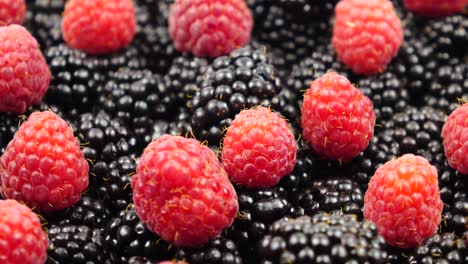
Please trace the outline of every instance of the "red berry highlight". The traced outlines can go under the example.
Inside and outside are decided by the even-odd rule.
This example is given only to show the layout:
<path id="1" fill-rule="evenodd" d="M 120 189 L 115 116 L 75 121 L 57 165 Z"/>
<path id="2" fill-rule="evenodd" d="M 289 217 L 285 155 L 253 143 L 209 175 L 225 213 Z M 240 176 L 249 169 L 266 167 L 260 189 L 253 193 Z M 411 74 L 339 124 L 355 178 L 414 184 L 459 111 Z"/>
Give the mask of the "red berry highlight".
<path id="1" fill-rule="evenodd" d="M 403 41 L 403 33 L 401 23 L 396 13 L 392 4 L 389 0 L 342 0 L 336 5 L 335 12 L 335 23 L 333 29 L 332 43 L 337 53 L 338 57 L 343 63 L 352 68 L 353 72 L 366 75 L 379 73 L 384 71 L 386 67 L 397 53 Z"/>
<path id="2" fill-rule="evenodd" d="M 277 184 L 283 176 L 288 174 L 293 170 L 296 160 L 297 144 L 287 122 L 278 114 L 264 107 L 241 111 L 235 118 L 227 130 L 223 143 L 222 156 L 223 165 L 226 171 L 233 182 L 243 185 L 249 188 L 268 188 Z"/>
<path id="3" fill-rule="evenodd" d="M 253 24 L 253 20 L 251 12 L 244 0 L 176 0 L 172 6 L 170 11 L 169 22 L 169 32 L 177 50 L 184 52 L 190 52 L 199 57 L 217 57 L 222 55 L 226 55 L 235 49 L 244 46 L 250 41 Z"/>
<path id="4" fill-rule="evenodd" d="M 409 10 L 414 12 L 419 15 L 431 17 L 435 17 L 446 16 L 454 14 L 463 11 L 466 6 L 468 2 L 467 0 L 403 0 L 405 7 Z"/>
<path id="5" fill-rule="evenodd" d="M 48 237 L 42 228 L 39 218 L 27 207 L 14 200 L 0 200 L 0 263 L 5 264 L 42 264 L 46 262 L 47 258 Z"/>
<path id="6" fill-rule="evenodd" d="M 88 186 L 88 164 L 80 148 L 79 142 L 74 136 L 72 130 L 65 121 L 52 112 L 33 112 L 26 122 L 22 124 L 12 140 L 8 145 L 0 159 L 1 193 L 6 198 L 22 201 L 32 208 L 44 212 L 58 211 L 70 207 L 79 201 L 81 194 Z"/>
<path id="7" fill-rule="evenodd" d="M 51 77 L 50 71 L 37 42 L 31 34 L 23 27 L 19 25 L 1 26 L 0 29 L 0 112 L 7 112 L 24 113 L 29 106 L 39 103 L 47 91 Z"/>
<path id="8" fill-rule="evenodd" d="M 334 72 L 330 72 L 315 80 L 311 85 L 310 89 L 305 93 L 304 100 L 302 107 L 302 125 L 304 138 L 308 141 L 315 153 L 330 159 L 346 162 L 354 158 L 368 146 L 369 142 L 373 135 L 375 122 L 375 115 L 371 100 L 349 82 L 347 78 Z"/>
<path id="9" fill-rule="evenodd" d="M 66 4 L 62 24 L 62 28 L 64 39 L 68 45 L 73 48 L 81 50 L 89 54 L 108 54 L 126 47 L 131 43 L 136 31 L 136 22 L 134 6 L 132 0 L 69 0 Z"/>
<path id="10" fill-rule="evenodd" d="M 451 113 L 443 127 L 442 133 L 443 141 L 444 148 L 447 159 L 450 166 L 458 171 L 463 174 L 468 174 L 468 102 Z"/>
<path id="11" fill-rule="evenodd" d="M 26 10 L 26 5 L 25 0 L 0 0 L 0 25 L 21 24 L 24 22 Z"/>
<path id="12" fill-rule="evenodd" d="M 375 223 L 379 232 L 390 245 L 397 246 L 403 248 L 409 248 L 418 246 L 426 239 L 432 236 L 436 233 L 441 220 L 441 216 L 443 205 L 440 195 L 438 183 L 438 176 L 436 168 L 430 164 L 427 160 L 422 157 L 411 154 L 407 154 L 399 158 L 388 162 L 379 168 L 371 179 L 365 197 L 363 210 L 365 218 Z"/>
<path id="13" fill-rule="evenodd" d="M 237 195 L 216 155 L 207 147 L 195 140 L 176 136 L 164 135 L 149 144 L 145 150 L 137 167 L 137 173 L 132 177 L 133 199 L 138 216 L 145 222 L 149 229 L 155 232 L 165 240 L 177 246 L 193 247 L 202 245 L 218 236 L 222 230 L 231 225 L 238 210 Z"/>

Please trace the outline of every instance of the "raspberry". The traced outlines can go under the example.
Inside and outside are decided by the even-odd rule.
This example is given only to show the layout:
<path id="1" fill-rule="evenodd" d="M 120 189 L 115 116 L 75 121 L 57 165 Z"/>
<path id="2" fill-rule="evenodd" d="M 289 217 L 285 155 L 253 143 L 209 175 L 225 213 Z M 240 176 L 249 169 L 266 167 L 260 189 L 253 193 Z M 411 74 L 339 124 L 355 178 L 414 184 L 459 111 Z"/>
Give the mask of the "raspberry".
<path id="1" fill-rule="evenodd" d="M 79 201 L 81 194 L 88 186 L 88 164 L 80 148 L 79 142 L 75 139 L 72 130 L 65 121 L 51 111 L 32 113 L 27 121 L 22 124 L 12 140 L 8 145 L 0 159 L 1 190 L 3 197 L 23 201 L 31 207 L 44 212 L 56 211 L 70 207 Z"/>
<path id="2" fill-rule="evenodd" d="M 342 0 L 337 5 L 335 9 L 335 21 L 333 32 L 332 44 L 336 50 L 339 59 L 356 73 L 361 74 L 372 74 L 383 72 L 388 64 L 397 53 L 403 41 L 403 37 L 402 28 L 400 20 L 396 14 L 392 3 L 388 0 Z"/>
<path id="3" fill-rule="evenodd" d="M 176 2 L 172 5 L 169 18 L 169 31 L 177 50 L 184 52 L 191 51 L 195 56 L 204 57 L 216 57 L 227 54 L 235 49 L 246 45 L 250 40 L 253 23 L 252 15 L 244 0 L 176 0 Z"/>
<path id="4" fill-rule="evenodd" d="M 351 84 L 347 78 L 334 72 L 330 72 L 317 79 L 311 84 L 311 88 L 305 93 L 302 109 L 302 121 L 303 135 L 310 144 L 316 153 L 330 159 L 334 159 L 343 162 L 349 161 L 365 149 L 373 135 L 375 122 L 375 115 L 371 100 Z"/>
<path id="5" fill-rule="evenodd" d="M 177 136 L 164 135 L 148 145 L 143 154 L 137 168 L 137 173 L 132 177 L 133 199 L 136 211 L 138 215 L 151 231 L 155 232 L 165 240 L 178 246 L 185 246 L 189 247 L 202 245 L 220 234 L 223 229 L 231 225 L 238 210 L 237 195 L 217 157 L 208 147 L 201 145 L 198 141 Z"/>
<path id="6" fill-rule="evenodd" d="M 132 0 L 69 0 L 65 7 L 62 24 L 62 28 L 64 39 L 70 47 L 81 50 L 89 54 L 107 54 L 121 49 L 129 45 L 135 35 L 136 27 L 135 9 Z"/>
<path id="7" fill-rule="evenodd" d="M 18 24 L 22 24 L 24 20 L 26 11 L 26 5 L 24 0 L 0 0 L 0 23 L 1 25 Z"/>
<path id="8" fill-rule="evenodd" d="M 28 106 L 39 103 L 42 99 L 48 88 L 51 77 L 51 73 L 35 39 L 25 28 L 19 25 L 0 26 L 0 96 L 0 112 L 12 112 L 21 113 L 25 112 Z"/>
<path id="9" fill-rule="evenodd" d="M 403 0 L 404 4 L 407 9 L 416 13 L 420 15 L 432 17 L 437 17 L 451 15 L 463 11 L 468 2 L 467 0 Z"/>
<path id="10" fill-rule="evenodd" d="M 232 181 L 250 188 L 268 188 L 277 184 L 281 178 L 292 171 L 296 162 L 297 144 L 287 122 L 278 114 L 264 107 L 260 107 L 255 109 L 241 111 L 236 117 L 227 130 L 226 136 L 224 139 L 222 153 L 222 161 L 225 169 Z"/>
<path id="11" fill-rule="evenodd" d="M 443 127 L 442 131 L 443 143 L 447 159 L 450 166 L 463 174 L 468 174 L 468 103 L 465 103 L 464 105 L 456 109 L 448 118 L 446 122 Z"/>
<path id="12" fill-rule="evenodd" d="M 26 264 L 40 264 L 45 263 L 47 256 L 48 238 L 42 227 L 38 217 L 27 207 L 14 200 L 0 200 L 0 263 L 5 264 L 15 264 L 19 263 Z"/>
<path id="13" fill-rule="evenodd" d="M 437 170 L 425 158 L 411 154 L 406 154 L 399 158 L 388 162 L 378 169 L 370 180 L 369 187 L 365 195 L 364 204 L 364 214 L 365 218 L 375 223 L 378 229 L 380 235 L 384 237 L 389 244 L 403 248 L 409 248 L 418 246 L 426 239 L 435 234 L 440 223 L 443 206 L 439 191 Z"/>

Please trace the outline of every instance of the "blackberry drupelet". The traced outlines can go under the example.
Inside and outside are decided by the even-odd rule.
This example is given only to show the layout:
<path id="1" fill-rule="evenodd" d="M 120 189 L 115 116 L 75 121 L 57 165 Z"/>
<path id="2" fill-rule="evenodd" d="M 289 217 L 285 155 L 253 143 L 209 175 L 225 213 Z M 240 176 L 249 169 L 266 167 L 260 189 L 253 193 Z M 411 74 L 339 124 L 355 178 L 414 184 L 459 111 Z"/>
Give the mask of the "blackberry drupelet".
<path id="1" fill-rule="evenodd" d="M 148 230 L 143 222 L 138 217 L 133 206 L 129 206 L 126 210 L 121 211 L 118 217 L 111 219 L 108 224 L 106 231 L 105 244 L 111 255 L 111 262 L 114 264 L 122 264 L 127 263 L 130 258 L 134 256 L 139 256 L 156 260 L 161 260 L 172 259 L 174 252 L 174 248 L 165 242 L 155 234 Z"/>
<path id="2" fill-rule="evenodd" d="M 254 246 L 265 233 L 273 222 L 290 214 L 292 210 L 290 203 L 277 191 L 273 189 L 249 190 L 237 186 L 236 191 L 238 196 L 239 208 L 239 212 L 232 226 L 226 230 L 226 236 L 234 241 L 238 245 L 238 249 L 242 256 L 244 263 L 258 263 L 258 256 L 255 252 Z"/>
<path id="3" fill-rule="evenodd" d="M 330 179 L 313 181 L 307 189 L 298 194 L 298 204 L 304 211 L 308 215 L 312 215 L 318 212 L 324 212 L 328 213 L 337 212 L 342 212 L 346 214 L 354 214 L 361 220 L 363 216 L 361 211 L 364 201 L 364 193 L 358 184 L 351 179 L 341 178 L 332 178 Z"/>
<path id="4" fill-rule="evenodd" d="M 205 74 L 208 63 L 206 59 L 202 58 L 198 58 L 187 54 L 185 54 L 175 58 L 172 62 L 167 74 L 165 75 L 164 80 L 169 90 L 175 92 L 178 104 L 185 106 L 190 99 L 194 96 L 197 90 L 199 90 L 199 85 L 204 74 Z"/>
<path id="5" fill-rule="evenodd" d="M 320 0 L 279 0 L 278 3 L 283 9 L 293 16 L 295 20 L 302 23 L 307 22 L 311 20 L 328 20 L 333 13 L 335 5 L 337 4 L 339 0 L 322 1 Z"/>
<path id="6" fill-rule="evenodd" d="M 454 232 L 461 237 L 466 231 L 468 224 L 468 197 L 465 190 L 468 188 L 468 180 L 457 172 L 447 166 L 446 165 L 445 169 L 439 177 L 439 185 L 441 189 L 441 197 L 445 205 L 444 207 L 441 228 L 443 231 Z"/>
<path id="7" fill-rule="evenodd" d="M 77 204 L 72 207 L 67 209 L 64 211 L 59 213 L 60 217 L 59 225 L 63 226 L 63 225 L 67 224 L 78 225 L 85 225 L 91 228 L 98 228 L 102 230 L 109 220 L 110 218 L 110 212 L 106 205 L 100 200 L 92 197 L 88 195 L 84 195 L 81 199 Z"/>
<path id="8" fill-rule="evenodd" d="M 149 259 L 143 257 L 139 257 L 135 256 L 136 257 L 132 257 L 128 260 L 128 264 L 154 264 L 159 263 L 154 261 L 153 261 Z"/>
<path id="9" fill-rule="evenodd" d="M 81 263 L 94 264 L 104 264 L 109 263 L 108 253 L 103 244 L 103 234 L 99 229 L 95 229 L 82 225 L 70 225 L 66 224 L 64 225 L 52 226 L 48 231 L 49 238 L 48 259 L 48 263 L 54 264 L 63 263 L 77 264 Z"/>
<path id="10" fill-rule="evenodd" d="M 31 17 L 28 24 L 28 29 L 38 42 L 43 50 L 47 47 L 58 44 L 62 42 L 61 23 L 61 14 L 64 10 L 65 0 L 35 0 L 31 2 L 33 3 L 28 3 L 27 8 L 31 13 Z"/>
<path id="11" fill-rule="evenodd" d="M 387 72 L 374 76 L 361 78 L 356 85 L 362 92 L 372 100 L 376 117 L 377 123 L 383 120 L 390 118 L 395 112 L 399 112 L 409 105 L 410 99 L 408 91 L 405 88 L 397 75 L 391 72 Z"/>
<path id="12" fill-rule="evenodd" d="M 375 225 L 369 222 L 360 222 L 355 215 L 338 215 L 318 214 L 311 217 L 305 216 L 295 219 L 285 218 L 278 221 L 273 224 L 267 235 L 263 237 L 259 244 L 258 250 L 261 260 L 259 263 L 319 263 L 386 263 L 388 255 L 386 251 L 384 239 L 378 235 Z"/>
<path id="13" fill-rule="evenodd" d="M 407 262 L 411 264 L 422 263 L 468 263 L 468 249 L 465 243 L 464 237 L 462 238 L 453 233 L 440 233 L 442 234 L 437 234 L 433 237 L 429 238 L 424 244 L 414 249 L 410 254 Z"/>
<path id="14" fill-rule="evenodd" d="M 231 240 L 222 237 L 218 237 L 201 248 L 195 249 L 177 249 L 175 254 L 175 258 L 180 260 L 184 260 L 191 264 L 242 264 L 243 262 L 241 257 L 238 252 L 237 245 Z"/>
<path id="15" fill-rule="evenodd" d="M 281 89 L 280 79 L 276 75 L 276 71 L 270 62 L 270 60 L 263 50 L 246 47 L 231 52 L 229 56 L 223 56 L 214 60 L 204 77 L 199 90 L 188 104 L 192 111 L 192 117 L 191 124 L 195 135 L 200 141 L 207 140 L 210 145 L 219 145 L 224 129 L 229 126 L 237 113 L 244 109 L 260 105 L 267 106 L 271 106 L 272 102 L 279 93 Z"/>
<path id="16" fill-rule="evenodd" d="M 468 16 L 465 14 L 456 14 L 458 15 L 448 16 L 440 19 L 434 20 L 429 21 L 425 27 L 424 27 L 423 31 L 429 38 L 432 44 L 436 46 L 437 51 L 448 52 L 459 58 L 463 58 L 464 56 L 468 55 L 466 48 L 468 45 Z"/>

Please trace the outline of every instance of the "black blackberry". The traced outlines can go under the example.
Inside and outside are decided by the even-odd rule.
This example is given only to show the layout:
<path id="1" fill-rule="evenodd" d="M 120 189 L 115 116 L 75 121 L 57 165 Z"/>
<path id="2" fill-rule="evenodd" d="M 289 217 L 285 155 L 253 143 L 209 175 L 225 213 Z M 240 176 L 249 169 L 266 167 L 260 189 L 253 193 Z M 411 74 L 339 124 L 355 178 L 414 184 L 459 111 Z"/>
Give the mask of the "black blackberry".
<path id="1" fill-rule="evenodd" d="M 191 264 L 242 264 L 243 260 L 239 254 L 236 244 L 231 240 L 222 237 L 218 237 L 201 248 L 197 249 L 177 249 L 175 254 L 175 258 L 181 260 L 185 260 Z"/>
<path id="2" fill-rule="evenodd" d="M 334 178 L 330 179 L 313 181 L 308 188 L 307 188 L 302 192 L 298 194 L 298 204 L 304 211 L 308 215 L 312 215 L 318 212 L 329 212 L 338 211 L 347 214 L 356 214 L 361 219 L 363 216 L 361 212 L 364 200 L 364 193 L 358 184 L 351 179 L 339 178 Z"/>
<path id="3" fill-rule="evenodd" d="M 107 223 L 110 219 L 110 211 L 102 201 L 94 198 L 88 195 L 84 195 L 78 203 L 62 212 L 60 212 L 60 218 L 59 225 L 71 224 L 74 225 L 85 225 L 91 228 L 98 228 L 102 229 Z"/>
<path id="4" fill-rule="evenodd" d="M 386 72 L 376 76 L 362 78 L 358 81 L 357 86 L 362 92 L 372 100 L 374 106 L 374 110 L 378 124 L 381 120 L 389 119 L 395 112 L 399 112 L 409 105 L 410 99 L 409 94 L 400 80 L 397 75 L 391 72 Z"/>
<path id="5" fill-rule="evenodd" d="M 20 119 L 16 115 L 7 113 L 0 113 L 0 155 L 3 154 L 4 150 L 13 137 L 18 128 L 20 123 Z"/>
<path id="6" fill-rule="evenodd" d="M 337 4 L 339 0 L 322 1 L 320 0 L 279 0 L 278 4 L 294 17 L 295 20 L 299 22 L 308 22 L 311 20 L 328 20 L 333 13 L 335 5 Z"/>
<path id="7" fill-rule="evenodd" d="M 206 59 L 194 57 L 190 55 L 185 54 L 174 59 L 167 73 L 164 78 L 168 89 L 175 92 L 178 104 L 185 106 L 188 101 L 194 96 L 197 90 L 199 90 L 199 85 L 208 65 L 208 61 Z"/>
<path id="8" fill-rule="evenodd" d="M 99 89 L 99 96 L 98 101 L 106 111 L 112 116 L 122 120 L 132 129 L 136 137 L 142 140 L 144 146 L 151 141 L 151 132 L 152 120 L 161 119 L 165 119 L 169 120 L 175 118 L 169 113 L 174 113 L 175 107 L 175 94 L 164 83 L 162 77 L 147 70 L 135 70 L 123 69 L 116 72 L 110 72 L 107 82 Z"/>
<path id="9" fill-rule="evenodd" d="M 95 263 L 98 264 L 109 263 L 108 253 L 104 247 L 103 242 L 104 237 L 99 229 L 93 229 L 83 225 L 70 225 L 66 224 L 64 225 L 52 226 L 48 231 L 49 238 L 48 259 L 48 263 L 64 263 L 77 264 L 84 263 L 91 264 Z"/>
<path id="10" fill-rule="evenodd" d="M 428 36 L 432 44 L 436 46 L 438 51 L 443 51 L 448 52 L 459 58 L 463 58 L 464 56 L 468 55 L 466 48 L 468 45 L 468 15 L 464 14 L 456 14 L 458 15 L 448 16 L 441 19 L 433 20 L 429 21 L 422 31 Z"/>
<path id="11" fill-rule="evenodd" d="M 131 257 L 128 261 L 128 264 L 154 264 L 158 263 L 154 261 L 143 257 L 133 256 L 135 257 Z"/>
<path id="12" fill-rule="evenodd" d="M 450 233 L 444 233 L 440 234 L 437 234 L 429 239 L 422 245 L 414 249 L 411 253 L 408 259 L 408 263 L 412 264 L 421 263 L 468 263 L 468 249 L 463 238 L 458 237 L 456 234 Z"/>
<path id="13" fill-rule="evenodd" d="M 375 225 L 369 222 L 360 222 L 355 215 L 340 215 L 318 214 L 311 217 L 305 216 L 295 219 L 285 218 L 274 223 L 268 233 L 259 243 L 258 252 L 261 258 L 260 263 L 362 263 L 386 263 L 388 255 L 385 249 L 385 243 L 382 237 L 378 235 Z"/>
<path id="14" fill-rule="evenodd" d="M 273 189 L 257 190 L 249 190 L 238 187 L 236 189 L 238 197 L 239 207 L 239 212 L 232 226 L 226 230 L 226 235 L 236 243 L 245 263 L 258 263 L 257 254 L 254 252 L 255 248 L 253 247 L 265 233 L 271 224 L 275 221 L 290 214 L 292 209 L 290 203 L 277 191 Z"/>
<path id="15" fill-rule="evenodd" d="M 400 154 L 412 153 L 424 156 L 430 160 L 433 160 L 430 155 L 429 146 L 440 145 L 442 141 L 440 133 L 446 117 L 444 113 L 436 109 L 429 107 L 423 107 L 419 108 L 411 106 L 396 114 L 391 119 L 382 123 L 384 130 L 376 136 L 383 137 L 389 137 L 394 139 L 399 145 Z"/>
<path id="16" fill-rule="evenodd" d="M 159 260 L 171 259 L 174 254 L 174 248 L 165 242 L 155 234 L 149 231 L 143 222 L 138 217 L 133 207 L 129 207 L 127 210 L 121 211 L 118 217 L 111 219 L 108 224 L 106 232 L 105 243 L 111 255 L 111 260 L 113 264 L 128 263 L 128 261 L 131 257 L 136 256 L 145 257 L 150 259 Z"/>
<path id="17" fill-rule="evenodd" d="M 210 145 L 218 145 L 223 135 L 223 129 L 229 126 L 236 114 L 243 109 L 259 105 L 268 106 L 272 106 L 272 100 L 277 96 L 281 89 L 280 80 L 276 75 L 276 70 L 271 64 L 269 58 L 263 50 L 255 49 L 250 47 L 246 47 L 231 52 L 229 56 L 220 57 L 214 60 L 204 77 L 199 91 L 195 95 L 188 105 L 192 110 L 193 114 L 191 122 L 192 127 L 197 138 L 203 140 L 207 140 Z"/>
<path id="18" fill-rule="evenodd" d="M 131 176 L 136 172 L 136 159 L 132 156 L 122 156 L 115 160 L 109 161 L 110 162 L 100 161 L 96 162 L 91 170 L 91 177 L 95 177 L 97 183 L 95 188 L 98 196 L 105 201 L 109 209 L 114 212 L 118 212 L 125 209 L 132 201 Z"/>
<path id="19" fill-rule="evenodd" d="M 31 13 L 31 17 L 29 23 L 29 29 L 31 33 L 36 39 L 39 43 L 43 50 L 47 47 L 58 44 L 62 42 L 61 23 L 61 15 L 64 9 L 65 0 L 35 0 L 27 4 L 28 11 L 32 12 Z"/>
<path id="20" fill-rule="evenodd" d="M 468 180 L 457 172 L 450 168 L 448 168 L 439 175 L 439 185 L 441 189 L 441 197 L 444 203 L 443 217 L 441 225 L 441 229 L 448 232 L 454 232 L 461 236 L 465 232 L 468 225 L 468 198 L 465 190 L 468 188 Z"/>

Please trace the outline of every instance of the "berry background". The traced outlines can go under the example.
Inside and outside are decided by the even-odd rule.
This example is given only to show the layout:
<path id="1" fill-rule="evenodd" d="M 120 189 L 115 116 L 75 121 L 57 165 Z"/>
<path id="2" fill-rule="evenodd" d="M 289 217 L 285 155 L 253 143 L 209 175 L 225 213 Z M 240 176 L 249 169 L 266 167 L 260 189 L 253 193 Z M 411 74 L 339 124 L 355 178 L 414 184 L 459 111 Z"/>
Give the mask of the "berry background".
<path id="1" fill-rule="evenodd" d="M 169 259 L 183 259 L 190 263 L 280 263 L 281 249 L 297 259 L 302 254 L 315 254 L 317 261 L 336 263 L 348 258 L 360 263 L 468 263 L 468 250 L 463 239 L 468 225 L 468 178 L 462 176 L 448 165 L 444 152 L 441 135 L 442 127 L 448 115 L 462 103 L 468 101 L 468 16 L 466 12 L 436 19 L 425 19 L 405 10 L 402 1 L 392 0 L 404 30 L 404 41 L 398 53 L 383 73 L 372 76 L 355 75 L 350 69 L 339 62 L 331 44 L 334 5 L 339 1 L 263 0 L 245 0 L 253 13 L 254 25 L 251 42 L 235 56 L 224 58 L 222 63 L 214 64 L 213 60 L 180 53 L 173 46 L 168 30 L 169 0 L 135 0 L 137 27 L 135 38 L 128 47 L 111 55 L 93 56 L 70 48 L 63 41 L 60 25 L 65 0 L 28 0 L 24 25 L 38 41 L 52 73 L 51 85 L 43 101 L 27 110 L 26 116 L 35 111 L 51 110 L 64 119 L 72 126 L 90 166 L 90 186 L 77 205 L 63 211 L 40 216 L 50 238 L 47 263 L 154 263 Z M 207 141 L 210 148 L 217 150 L 224 130 L 241 109 L 240 105 L 254 106 L 265 104 L 289 119 L 298 142 L 297 162 L 293 171 L 287 175 L 274 188 L 253 190 L 235 186 L 239 201 L 239 212 L 232 226 L 223 232 L 221 236 L 199 249 L 178 248 L 163 241 L 139 220 L 132 203 L 131 178 L 145 146 L 163 134 L 188 135 Z M 386 245 L 373 227 L 363 222 L 362 207 L 367 184 L 377 168 L 386 162 L 405 153 L 420 154 L 437 168 L 441 195 L 444 205 L 441 225 L 437 234 L 415 249 L 401 250 Z M 348 163 L 343 164 L 318 158 L 300 136 L 300 109 L 303 94 L 312 81 L 332 69 L 345 76 L 373 101 L 376 120 L 374 136 L 365 151 Z M 0 113 L 0 155 L 14 135 L 23 119 L 14 114 Z M 282 217 L 305 217 L 294 226 L 295 234 L 280 228 L 282 222 L 273 223 Z M 252 79 L 235 83 L 231 78 L 237 66 L 253 65 L 251 72 L 242 73 Z M 342 246 L 336 233 L 330 234 L 319 229 L 325 225 L 350 238 L 350 245 Z M 312 253 L 297 251 L 304 239 L 317 242 Z M 317 226 L 305 239 L 300 235 L 308 225 Z M 258 87 L 242 88 L 250 80 L 258 82 Z"/>

